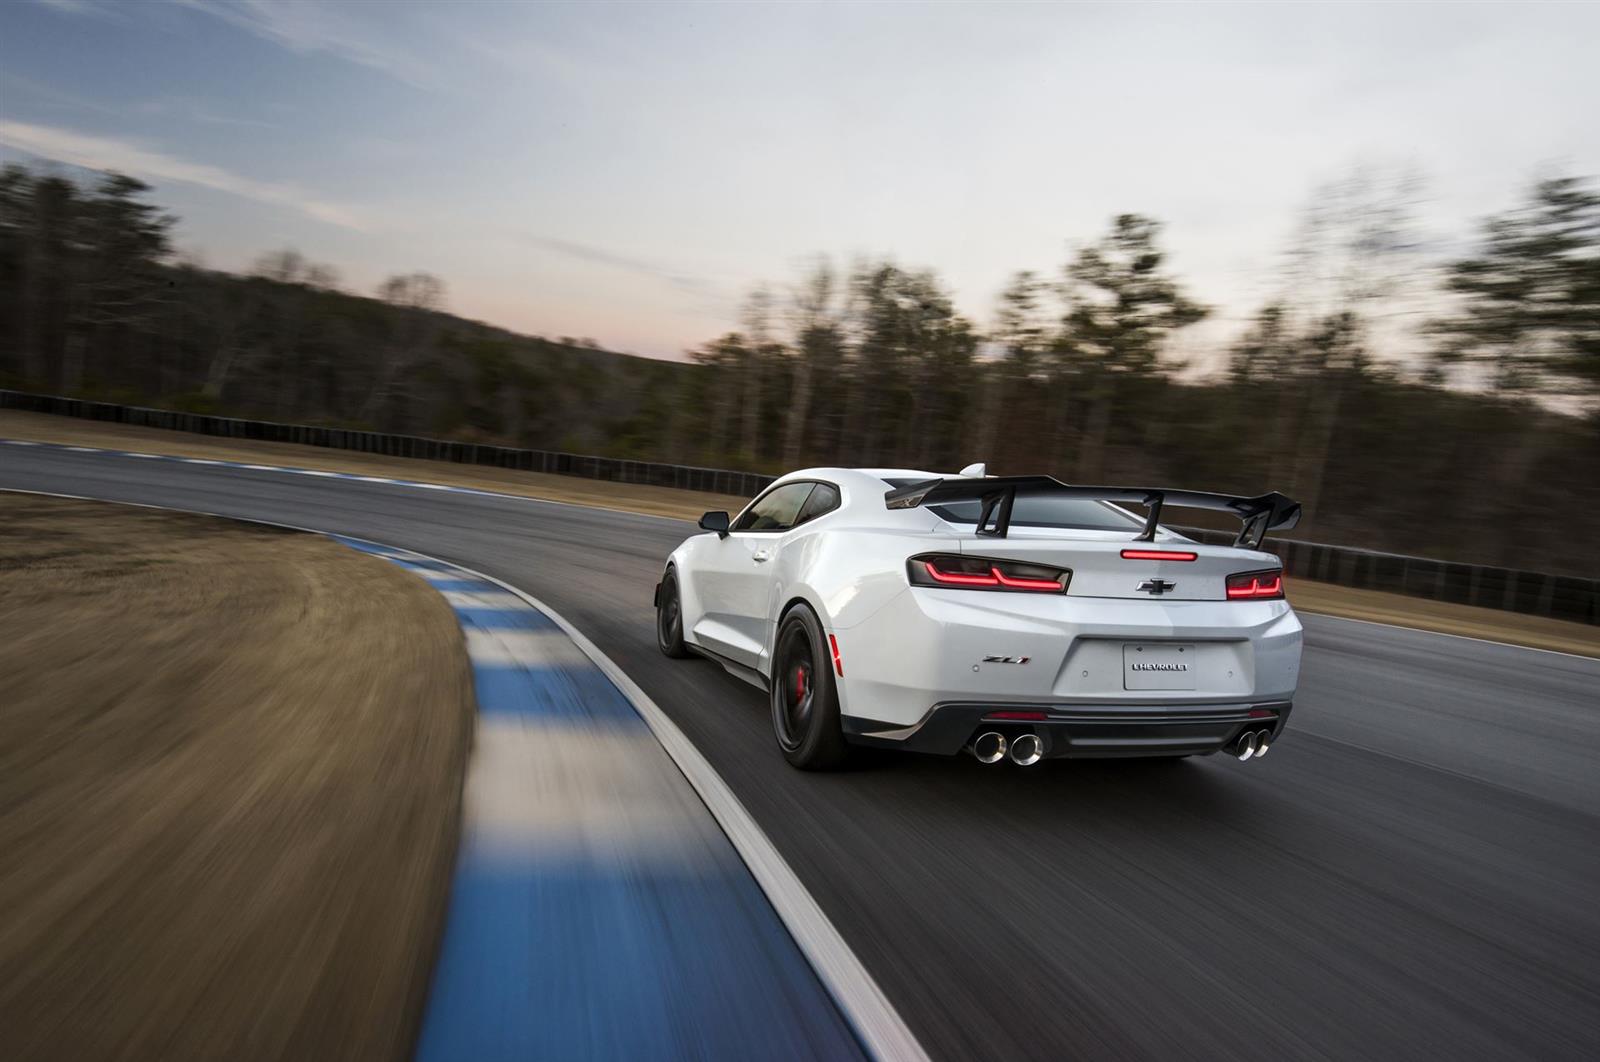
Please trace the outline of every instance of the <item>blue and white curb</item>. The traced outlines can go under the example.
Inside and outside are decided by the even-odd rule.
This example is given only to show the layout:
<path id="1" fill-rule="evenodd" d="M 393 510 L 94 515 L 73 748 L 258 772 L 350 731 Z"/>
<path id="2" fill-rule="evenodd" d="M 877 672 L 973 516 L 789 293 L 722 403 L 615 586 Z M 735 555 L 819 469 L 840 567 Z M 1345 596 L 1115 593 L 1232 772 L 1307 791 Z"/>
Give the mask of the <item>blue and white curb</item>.
<path id="1" fill-rule="evenodd" d="M 444 595 L 462 624 L 480 713 L 465 789 L 463 829 L 444 935 L 418 1045 L 420 1062 L 461 1059 L 593 1058 L 642 1059 L 861 1058 L 869 1041 L 838 1005 L 699 796 L 626 695 L 561 625 L 520 595 L 486 578 L 416 554 L 341 537 L 343 543 L 412 570 Z"/>
<path id="2" fill-rule="evenodd" d="M 758 910 L 774 912 L 870 1055 L 877 1058 L 920 1062 L 928 1057 L 871 976 L 759 825 L 702 753 L 634 681 L 570 622 L 521 590 L 486 575 L 409 552 L 343 536 L 322 529 L 182 507 L 125 501 L 118 503 L 151 509 L 191 512 L 336 537 L 350 546 L 411 566 L 445 593 L 473 595 L 452 600 L 458 609 L 499 611 L 509 598 L 484 596 L 490 586 L 524 603 L 564 633 L 632 707 L 710 813 L 770 906 Z M 253 470 L 360 480 L 506 498 L 534 504 L 564 505 L 521 496 L 416 482 L 270 466 L 1 439 L 1 445 L 135 457 L 197 465 L 222 465 Z M 60 492 L 7 488 L 10 492 L 86 500 L 105 500 Z M 772 1057 L 772 1044 L 764 1036 L 760 1048 L 748 1057 Z M 516 997 L 495 996 L 492 990 L 485 993 L 517 1011 Z M 728 872 L 732 880 L 739 881 L 735 867 Z"/>

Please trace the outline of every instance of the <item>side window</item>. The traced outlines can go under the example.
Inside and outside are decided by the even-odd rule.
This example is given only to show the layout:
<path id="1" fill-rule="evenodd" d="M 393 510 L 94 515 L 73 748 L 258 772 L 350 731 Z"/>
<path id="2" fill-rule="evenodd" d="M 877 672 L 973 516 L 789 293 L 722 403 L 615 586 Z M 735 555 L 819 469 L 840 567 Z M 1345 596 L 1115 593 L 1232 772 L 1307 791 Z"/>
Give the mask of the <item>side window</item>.
<path id="1" fill-rule="evenodd" d="M 742 515 L 732 530 L 737 531 L 781 531 L 794 527 L 800 512 L 815 484 L 806 481 L 782 485 L 760 498 Z"/>
<path id="2" fill-rule="evenodd" d="M 801 512 L 797 523 L 801 524 L 839 508 L 840 494 L 837 488 L 828 483 L 817 483 Z"/>

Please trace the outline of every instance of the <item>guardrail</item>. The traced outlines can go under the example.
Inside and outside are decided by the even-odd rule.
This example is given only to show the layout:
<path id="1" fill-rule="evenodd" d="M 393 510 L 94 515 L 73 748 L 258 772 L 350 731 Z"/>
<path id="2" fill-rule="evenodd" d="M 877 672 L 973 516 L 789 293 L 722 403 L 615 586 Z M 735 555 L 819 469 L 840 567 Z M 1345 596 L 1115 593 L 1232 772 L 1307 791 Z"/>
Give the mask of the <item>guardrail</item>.
<path id="1" fill-rule="evenodd" d="M 299 444 L 401 457 L 452 462 L 752 497 L 775 478 L 756 473 L 439 440 L 422 437 L 222 417 L 0 390 L 0 408 L 61 415 L 230 438 Z M 1267 541 L 1266 548 L 1282 558 L 1287 575 L 1335 584 L 1600 625 L 1600 580 L 1460 563 L 1280 538 Z M 1234 536 L 1200 529 L 1183 529 L 1202 541 L 1227 544 Z"/>

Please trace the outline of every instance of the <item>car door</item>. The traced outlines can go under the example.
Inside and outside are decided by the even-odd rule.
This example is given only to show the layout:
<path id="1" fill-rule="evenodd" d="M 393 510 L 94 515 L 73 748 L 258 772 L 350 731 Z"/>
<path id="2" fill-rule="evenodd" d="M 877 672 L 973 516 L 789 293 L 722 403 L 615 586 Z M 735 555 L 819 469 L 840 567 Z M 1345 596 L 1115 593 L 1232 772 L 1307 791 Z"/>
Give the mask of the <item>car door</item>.
<path id="1" fill-rule="evenodd" d="M 794 527 L 815 483 L 806 481 L 785 483 L 773 488 L 749 505 L 730 528 L 727 537 L 710 544 L 697 565 L 703 615 L 694 628 L 696 642 L 742 665 L 759 669 L 763 658 L 769 591 L 783 534 Z"/>

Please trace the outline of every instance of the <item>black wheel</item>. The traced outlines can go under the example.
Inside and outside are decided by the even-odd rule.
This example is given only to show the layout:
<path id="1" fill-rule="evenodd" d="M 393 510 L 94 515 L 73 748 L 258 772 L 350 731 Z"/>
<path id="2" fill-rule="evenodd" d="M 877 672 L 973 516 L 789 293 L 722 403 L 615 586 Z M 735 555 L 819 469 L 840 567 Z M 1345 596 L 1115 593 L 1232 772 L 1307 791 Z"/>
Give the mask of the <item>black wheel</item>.
<path id="1" fill-rule="evenodd" d="M 675 573 L 670 567 L 663 576 L 658 602 L 656 622 L 659 648 L 664 655 L 674 658 L 683 658 L 690 655 L 683 639 L 681 602 Z"/>
<path id="2" fill-rule="evenodd" d="M 803 770 L 829 770 L 844 764 L 848 751 L 840 724 L 837 690 L 825 637 L 816 616 L 802 604 L 787 612 L 780 626 L 775 647 L 771 702 L 774 731 L 781 750 L 790 764 Z"/>

